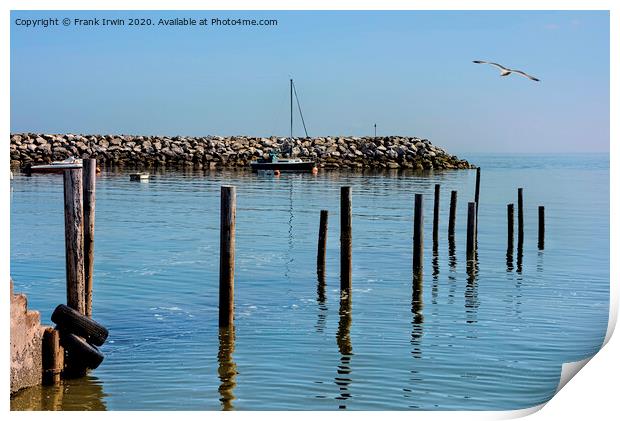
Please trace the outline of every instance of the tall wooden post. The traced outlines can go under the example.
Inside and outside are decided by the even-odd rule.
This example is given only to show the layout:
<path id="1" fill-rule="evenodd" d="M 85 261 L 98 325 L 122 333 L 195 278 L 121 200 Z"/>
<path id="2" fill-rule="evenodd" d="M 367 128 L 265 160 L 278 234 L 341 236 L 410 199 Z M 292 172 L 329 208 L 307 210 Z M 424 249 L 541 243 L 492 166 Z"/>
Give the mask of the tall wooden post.
<path id="1" fill-rule="evenodd" d="M 544 248 L 545 226 L 545 211 L 544 206 L 539 206 L 538 209 L 538 246 L 539 250 L 543 250 Z"/>
<path id="2" fill-rule="evenodd" d="M 450 208 L 449 219 L 448 230 L 448 234 L 449 238 L 454 238 L 455 232 L 456 211 L 457 205 L 457 190 L 451 191 Z"/>
<path id="3" fill-rule="evenodd" d="M 84 268 L 84 249 L 83 216 L 82 168 L 64 170 L 63 178 L 64 186 L 65 241 L 67 305 L 82 314 L 85 314 L 85 291 Z"/>
<path id="4" fill-rule="evenodd" d="M 220 237 L 220 269 L 219 292 L 219 327 L 230 327 L 234 325 L 234 275 L 235 241 L 236 203 L 236 188 L 233 186 L 221 186 L 221 193 Z"/>
<path id="5" fill-rule="evenodd" d="M 340 227 L 341 231 L 340 235 L 341 251 L 340 262 L 341 292 L 350 292 L 352 285 L 352 209 L 351 186 L 342 186 L 341 191 L 340 216 Z"/>
<path id="6" fill-rule="evenodd" d="M 414 224 L 413 247 L 413 272 L 416 273 L 422 271 L 423 267 L 423 194 L 415 194 L 414 209 Z"/>
<path id="7" fill-rule="evenodd" d="M 523 244 L 524 232 L 524 222 L 523 199 L 523 188 L 518 188 L 518 245 L 520 248 Z"/>
<path id="8" fill-rule="evenodd" d="M 96 175 L 96 159 L 85 159 L 83 162 L 83 194 L 84 216 L 84 260 L 85 296 L 85 315 L 92 318 L 93 273 L 94 265 L 94 235 L 95 227 Z"/>
<path id="9" fill-rule="evenodd" d="M 439 222 L 440 198 L 440 184 L 435 184 L 434 195 L 434 202 L 433 225 L 433 246 L 435 249 L 438 242 Z"/>
<path id="10" fill-rule="evenodd" d="M 476 167 L 476 178 L 475 193 L 476 213 L 476 218 L 478 214 L 479 203 L 480 189 L 480 172 L 481 170 L 479 166 L 477 169 Z"/>
<path id="11" fill-rule="evenodd" d="M 467 259 L 471 261 L 474 257 L 475 247 L 476 218 L 476 202 L 468 202 L 467 227 L 467 240 L 466 247 Z"/>
<path id="12" fill-rule="evenodd" d="M 325 271 L 326 249 L 327 234 L 328 226 L 328 210 L 320 210 L 320 224 L 318 237 L 317 260 L 317 273 L 321 278 Z"/>
<path id="13" fill-rule="evenodd" d="M 513 251 L 514 245 L 514 204 L 511 203 L 507 205 L 507 248 Z"/>

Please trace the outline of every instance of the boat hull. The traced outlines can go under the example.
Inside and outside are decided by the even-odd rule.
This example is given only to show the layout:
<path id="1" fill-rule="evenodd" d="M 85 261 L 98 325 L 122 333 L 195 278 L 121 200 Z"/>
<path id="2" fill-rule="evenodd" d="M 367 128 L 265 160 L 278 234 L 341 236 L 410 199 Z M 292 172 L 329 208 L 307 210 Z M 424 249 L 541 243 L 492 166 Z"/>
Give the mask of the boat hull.
<path id="1" fill-rule="evenodd" d="M 281 172 L 311 172 L 315 165 L 311 160 L 310 162 L 277 162 L 267 163 L 253 162 L 250 164 L 253 172 L 256 172 L 260 170 L 271 171 L 279 170 Z"/>

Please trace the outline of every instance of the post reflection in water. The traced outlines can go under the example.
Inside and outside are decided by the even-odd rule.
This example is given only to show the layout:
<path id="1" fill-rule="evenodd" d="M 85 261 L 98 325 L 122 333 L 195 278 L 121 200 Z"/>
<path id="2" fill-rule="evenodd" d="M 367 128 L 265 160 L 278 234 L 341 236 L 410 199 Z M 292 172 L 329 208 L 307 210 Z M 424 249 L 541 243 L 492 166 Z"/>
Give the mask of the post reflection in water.
<path id="1" fill-rule="evenodd" d="M 39 411 L 62 411 L 73 410 L 84 411 L 88 410 L 99 411 L 105 411 L 107 408 L 105 402 L 106 393 L 104 393 L 102 384 L 97 377 L 89 376 L 79 378 L 62 380 L 59 384 L 47 386 L 36 386 L 24 389 L 11 396 L 10 406 L 12 411 L 32 410 Z"/>
<path id="2" fill-rule="evenodd" d="M 507 272 L 512 272 L 514 268 L 513 259 L 513 248 L 510 246 L 508 246 L 506 254 L 506 260 Z"/>
<path id="3" fill-rule="evenodd" d="M 423 276 L 422 271 L 416 271 L 413 275 L 413 285 L 411 311 L 413 316 L 412 321 L 412 331 L 411 336 L 412 354 L 414 358 L 421 358 L 421 340 L 423 333 L 422 325 L 424 320 L 423 311 Z"/>
<path id="4" fill-rule="evenodd" d="M 433 248 L 432 271 L 432 276 L 433 280 L 432 287 L 432 303 L 433 305 L 437 304 L 438 292 L 439 272 L 440 274 L 439 265 L 439 259 L 437 247 Z"/>
<path id="5" fill-rule="evenodd" d="M 541 250 L 539 250 L 537 254 L 537 272 L 543 272 L 543 266 L 544 256 L 544 252 Z"/>
<path id="6" fill-rule="evenodd" d="M 335 398 L 339 401 L 339 409 L 346 409 L 346 401 L 352 396 L 349 392 L 349 387 L 351 383 L 351 360 L 353 353 L 350 336 L 351 318 L 351 296 L 346 292 L 341 292 L 339 315 L 339 321 L 336 339 L 339 351 L 341 355 L 337 371 L 337 375 L 334 380 L 340 391 L 340 395 Z"/>
<path id="7" fill-rule="evenodd" d="M 315 326 L 318 333 L 323 333 L 326 324 L 327 310 L 326 299 L 326 295 L 325 274 L 320 271 L 317 271 L 317 307 L 318 305 L 317 321 Z"/>
<path id="8" fill-rule="evenodd" d="M 448 296 L 448 304 L 453 304 L 454 302 L 456 283 L 456 272 L 457 262 L 455 250 L 455 246 L 454 237 L 450 237 L 448 251 L 449 249 L 449 274 L 448 278 L 450 282 Z"/>
<path id="9" fill-rule="evenodd" d="M 238 373 L 236 364 L 233 359 L 235 340 L 234 326 L 227 328 L 220 328 L 219 333 L 218 366 L 218 376 L 220 380 L 220 385 L 218 388 L 222 410 L 234 410 L 233 401 L 235 400 L 234 391 L 236 384 L 235 378 Z"/>
<path id="10" fill-rule="evenodd" d="M 478 253 L 475 249 L 473 259 L 467 260 L 467 285 L 465 289 L 465 300 L 466 322 L 469 323 L 477 323 L 477 310 L 479 306 L 477 281 L 479 268 L 478 259 Z"/>
<path id="11" fill-rule="evenodd" d="M 421 270 L 413 272 L 412 289 L 412 300 L 411 304 L 412 320 L 412 329 L 410 342 L 412 346 L 411 354 L 415 361 L 422 358 L 421 342 L 423 335 L 423 324 L 424 320 L 423 311 L 423 273 Z M 411 383 L 414 387 L 422 381 L 421 373 L 414 367 L 410 370 L 411 376 Z M 413 396 L 413 390 L 411 387 L 403 389 L 405 399 Z M 410 408 L 417 409 L 420 407 L 416 405 L 409 405 Z"/>
<path id="12" fill-rule="evenodd" d="M 517 262 L 516 260 L 517 267 L 516 272 L 518 273 L 522 273 L 523 255 L 523 244 L 522 240 L 518 240 L 517 253 Z"/>

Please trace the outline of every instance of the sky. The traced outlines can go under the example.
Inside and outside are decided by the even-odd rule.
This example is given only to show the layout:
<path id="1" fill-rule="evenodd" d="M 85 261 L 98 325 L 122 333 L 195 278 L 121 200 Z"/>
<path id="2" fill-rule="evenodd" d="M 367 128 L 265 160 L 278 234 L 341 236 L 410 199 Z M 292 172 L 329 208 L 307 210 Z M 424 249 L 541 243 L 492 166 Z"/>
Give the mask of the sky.
<path id="1" fill-rule="evenodd" d="M 289 129 L 289 78 L 294 78 L 309 136 L 372 136 L 376 123 L 378 135 L 403 135 L 426 138 L 452 152 L 609 152 L 609 14 L 605 11 L 369 11 L 287 12 L 265 11 L 232 12 L 220 11 L 146 12 L 132 11 L 12 11 L 11 16 L 11 132 L 208 136 L 212 135 L 288 136 Z M 278 19 L 278 26 L 159 26 L 159 19 L 184 18 L 223 18 Z M 17 19 L 124 18 L 126 26 L 53 26 L 33 28 L 15 24 Z M 497 68 L 471 63 L 476 59 L 493 61 L 525 71 L 542 80 L 536 83 L 518 75 L 500 77 Z M 151 18 L 152 26 L 127 26 L 129 18 Z M 295 115 L 294 136 L 304 135 L 299 114 Z"/>

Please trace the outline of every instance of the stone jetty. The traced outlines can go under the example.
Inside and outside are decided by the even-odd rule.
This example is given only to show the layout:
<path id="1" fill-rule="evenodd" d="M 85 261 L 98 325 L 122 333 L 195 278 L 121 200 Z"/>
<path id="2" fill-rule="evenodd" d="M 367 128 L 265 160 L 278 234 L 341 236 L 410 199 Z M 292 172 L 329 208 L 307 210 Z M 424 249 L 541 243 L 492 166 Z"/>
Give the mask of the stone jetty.
<path id="1" fill-rule="evenodd" d="M 104 165 L 117 165 L 141 167 L 160 166 L 192 166 L 196 168 L 223 168 L 248 167 L 251 161 L 268 156 L 271 151 L 277 152 L 280 157 L 294 157 L 316 161 L 318 167 L 329 169 L 410 169 L 417 170 L 440 169 L 458 169 L 475 168 L 471 164 L 434 145 L 428 140 L 415 137 L 396 136 L 380 137 L 324 137 L 302 138 L 234 136 L 228 137 L 215 136 L 197 137 L 173 136 L 93 135 L 23 133 L 10 135 L 10 154 L 12 166 L 25 167 L 29 165 L 42 164 L 65 159 L 70 156 L 85 158 L 95 158 Z"/>

